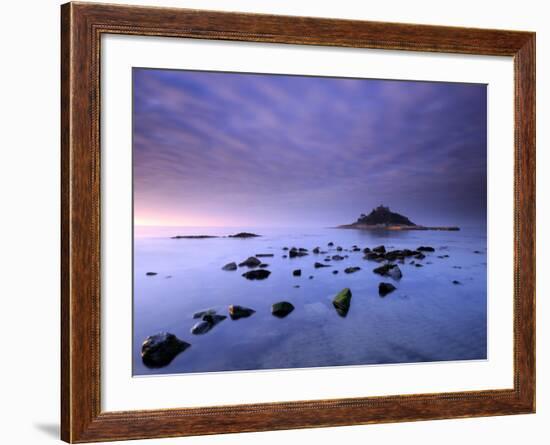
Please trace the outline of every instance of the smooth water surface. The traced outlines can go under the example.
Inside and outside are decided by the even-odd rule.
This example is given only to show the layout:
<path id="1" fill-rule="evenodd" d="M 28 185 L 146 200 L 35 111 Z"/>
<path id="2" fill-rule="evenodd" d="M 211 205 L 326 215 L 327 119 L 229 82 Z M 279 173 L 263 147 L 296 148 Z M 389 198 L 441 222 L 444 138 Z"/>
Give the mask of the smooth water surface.
<path id="1" fill-rule="evenodd" d="M 483 359 L 487 357 L 487 341 L 486 228 L 464 228 L 459 232 L 437 231 L 375 231 L 340 229 L 169 228 L 136 228 L 134 248 L 134 320 L 133 375 L 243 370 Z M 354 245 L 371 248 L 382 244 L 388 249 L 414 249 L 423 244 L 437 249 L 420 262 L 424 267 L 410 265 L 411 258 L 399 265 L 404 277 L 398 281 L 372 273 L 379 263 L 364 260 L 362 252 L 336 252 L 336 245 L 348 250 Z M 150 370 L 142 362 L 140 354 L 141 344 L 146 337 L 161 331 L 171 332 L 192 345 L 164 368 Z M 199 310 L 214 308 L 226 316 L 230 304 L 249 307 L 257 311 L 251 317 L 233 321 L 229 317 L 204 335 L 192 335 L 189 330 L 197 321 L 191 317 Z M 274 258 L 260 258 L 268 264 L 271 274 L 266 280 L 250 281 L 241 276 L 248 268 L 240 268 L 236 271 L 223 271 L 221 266 L 233 261 L 238 263 L 258 253 L 274 253 Z M 346 317 L 339 316 L 332 305 L 332 298 L 346 286 L 352 290 L 351 307 Z M 173 235 L 232 234 L 242 231 L 262 234 L 260 238 L 169 239 Z M 349 255 L 344 261 L 332 261 L 329 268 L 314 269 L 314 262 L 323 262 L 326 255 L 314 255 L 310 251 L 317 246 L 334 254 Z M 283 300 L 291 302 L 296 309 L 283 320 L 271 315 L 271 304 Z M 282 258 L 284 246 L 308 248 L 310 255 L 299 258 Z M 377 293 L 380 281 L 392 282 L 398 289 L 382 299 Z M 360 266 L 361 270 L 353 274 L 344 274 L 343 269 L 350 266 Z M 293 269 L 302 269 L 302 277 L 292 276 Z M 146 272 L 157 272 L 157 276 L 146 276 Z M 332 249 L 326 246 L 331 240 L 335 245 Z"/>

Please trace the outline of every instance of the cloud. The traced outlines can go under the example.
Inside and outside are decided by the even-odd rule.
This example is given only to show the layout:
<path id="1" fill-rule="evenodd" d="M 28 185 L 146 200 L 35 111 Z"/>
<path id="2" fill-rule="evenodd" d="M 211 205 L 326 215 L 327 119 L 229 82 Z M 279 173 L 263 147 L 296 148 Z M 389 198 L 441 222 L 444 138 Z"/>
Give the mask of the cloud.
<path id="1" fill-rule="evenodd" d="M 351 79 L 144 69 L 134 69 L 134 178 L 136 215 L 156 215 L 185 224 L 189 215 L 197 215 L 194 220 L 232 221 L 244 225 L 300 225 L 318 222 L 323 225 L 345 222 L 382 201 L 420 221 L 437 215 L 442 220 L 484 218 L 486 195 L 486 90 L 485 85 Z"/>

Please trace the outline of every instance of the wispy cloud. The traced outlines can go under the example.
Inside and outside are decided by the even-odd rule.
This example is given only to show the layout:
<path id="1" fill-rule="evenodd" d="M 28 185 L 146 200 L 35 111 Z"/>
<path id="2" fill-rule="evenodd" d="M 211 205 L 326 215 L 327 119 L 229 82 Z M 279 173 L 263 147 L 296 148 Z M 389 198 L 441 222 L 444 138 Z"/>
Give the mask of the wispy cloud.
<path id="1" fill-rule="evenodd" d="M 382 202 L 410 215 L 413 220 L 430 223 L 484 218 L 486 205 L 486 89 L 484 85 L 286 76 L 134 69 L 134 156 L 135 212 L 137 218 L 183 224 L 213 221 L 235 225 L 327 225 L 347 222 L 361 213 Z"/>

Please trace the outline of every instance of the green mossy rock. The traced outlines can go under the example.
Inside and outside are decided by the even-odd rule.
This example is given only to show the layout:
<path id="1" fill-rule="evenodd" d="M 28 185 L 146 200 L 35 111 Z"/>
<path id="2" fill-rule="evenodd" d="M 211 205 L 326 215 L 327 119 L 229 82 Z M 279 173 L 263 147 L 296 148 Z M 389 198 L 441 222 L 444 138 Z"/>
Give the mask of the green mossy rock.
<path id="1" fill-rule="evenodd" d="M 333 304 L 335 308 L 339 315 L 346 316 L 349 310 L 352 296 L 351 290 L 349 288 L 345 288 L 337 294 L 333 300 Z"/>

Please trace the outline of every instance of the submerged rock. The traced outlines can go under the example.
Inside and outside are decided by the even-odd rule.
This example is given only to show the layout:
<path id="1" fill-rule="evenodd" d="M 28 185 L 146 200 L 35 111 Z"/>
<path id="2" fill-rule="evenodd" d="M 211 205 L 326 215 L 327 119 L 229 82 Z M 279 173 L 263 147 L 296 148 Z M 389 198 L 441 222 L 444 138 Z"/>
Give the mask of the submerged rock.
<path id="1" fill-rule="evenodd" d="M 259 266 L 259 268 L 265 268 L 269 266 L 269 264 L 265 263 L 261 263 Z"/>
<path id="2" fill-rule="evenodd" d="M 355 273 L 356 272 L 362 269 L 359 267 L 349 267 L 343 270 L 347 274 Z"/>
<path id="3" fill-rule="evenodd" d="M 374 252 L 381 253 L 385 253 L 386 251 L 384 244 L 379 246 L 375 247 L 371 250 Z"/>
<path id="4" fill-rule="evenodd" d="M 146 338 L 142 344 L 141 353 L 143 363 L 150 368 L 158 368 L 166 366 L 179 354 L 192 345 L 177 338 L 173 333 L 161 332 Z"/>
<path id="5" fill-rule="evenodd" d="M 201 335 L 206 333 L 219 323 L 227 318 L 227 316 L 223 315 L 210 314 L 206 314 L 202 316 L 202 321 L 195 324 L 191 329 L 191 333 L 195 335 Z"/>
<path id="6" fill-rule="evenodd" d="M 436 250 L 433 247 L 429 246 L 421 246 L 417 248 L 418 251 L 423 252 L 433 252 Z"/>
<path id="7" fill-rule="evenodd" d="M 327 267 L 331 267 L 330 265 L 324 264 L 317 262 L 314 263 L 314 268 L 320 268 Z"/>
<path id="8" fill-rule="evenodd" d="M 354 246 L 353 248 L 352 246 L 352 251 L 354 252 L 358 252 L 362 250 L 358 247 L 356 246 Z"/>
<path id="9" fill-rule="evenodd" d="M 342 251 L 344 249 L 340 246 L 339 246 L 335 249 L 338 251 Z"/>
<path id="10" fill-rule="evenodd" d="M 289 257 L 292 258 L 306 256 L 308 255 L 307 250 L 297 249 L 293 247 L 293 248 L 289 250 Z"/>
<path id="11" fill-rule="evenodd" d="M 297 276 L 297 277 L 301 276 L 301 269 L 297 269 L 295 270 L 294 270 L 292 274 L 294 275 L 292 276 Z"/>
<path id="12" fill-rule="evenodd" d="M 260 269 L 256 270 L 253 270 L 243 273 L 242 276 L 250 280 L 258 280 L 265 279 L 272 273 L 268 270 L 264 269 Z"/>
<path id="13" fill-rule="evenodd" d="M 338 274 L 338 270 L 333 270 L 332 273 L 334 274 Z"/>
<path id="14" fill-rule="evenodd" d="M 222 270 L 228 271 L 232 271 L 237 270 L 237 264 L 234 262 L 232 262 L 227 264 L 222 267 Z"/>
<path id="15" fill-rule="evenodd" d="M 452 283 L 455 285 L 460 285 L 461 283 L 461 282 L 457 280 L 453 280 Z"/>
<path id="16" fill-rule="evenodd" d="M 397 288 L 393 285 L 394 284 L 382 282 L 380 283 L 379 284 L 379 295 L 383 297 L 392 292 Z"/>
<path id="17" fill-rule="evenodd" d="M 309 277 L 310 280 L 314 278 L 313 274 L 312 276 L 311 274 Z"/>
<path id="18" fill-rule="evenodd" d="M 371 250 L 371 249 L 367 247 L 365 247 L 362 252 L 366 254 L 372 251 Z"/>
<path id="19" fill-rule="evenodd" d="M 194 319 L 198 319 L 201 318 L 206 315 L 214 315 L 218 312 L 214 309 L 207 309 L 205 310 L 204 310 L 194 313 L 193 316 Z"/>
<path id="20" fill-rule="evenodd" d="M 273 315 L 279 318 L 284 318 L 294 310 L 294 306 L 290 303 L 286 301 L 282 301 L 274 304 L 273 303 L 271 311 Z"/>
<path id="21" fill-rule="evenodd" d="M 423 265 L 419 263 L 415 263 L 415 267 L 423 267 Z"/>
<path id="22" fill-rule="evenodd" d="M 333 242 L 329 242 L 327 245 L 330 247 L 334 246 L 334 243 Z"/>
<path id="23" fill-rule="evenodd" d="M 158 274 L 157 272 L 148 272 L 147 271 L 146 276 L 154 276 Z"/>
<path id="24" fill-rule="evenodd" d="M 311 251 L 315 254 L 320 254 L 320 252 L 321 252 L 319 247 L 316 247 Z"/>
<path id="25" fill-rule="evenodd" d="M 228 309 L 229 310 L 229 314 L 232 320 L 237 320 L 241 318 L 246 318 L 254 314 L 256 312 L 253 309 L 237 305 L 230 305 Z"/>
<path id="26" fill-rule="evenodd" d="M 413 257 L 416 258 L 414 259 L 418 259 L 421 260 L 425 258 L 425 255 L 424 254 L 420 252 L 421 253 L 419 253 Z"/>
<path id="27" fill-rule="evenodd" d="M 344 257 L 340 255 L 334 255 L 330 258 L 332 258 L 332 260 L 336 261 L 340 261 L 344 259 Z"/>
<path id="28" fill-rule="evenodd" d="M 240 263 L 239 262 L 239 267 L 244 267 L 242 266 L 251 267 L 256 267 L 260 265 L 262 263 L 261 262 L 258 258 L 252 257 L 250 257 L 244 261 Z"/>
<path id="29" fill-rule="evenodd" d="M 337 294 L 333 300 L 333 305 L 339 315 L 345 317 L 349 311 L 352 294 L 349 288 L 345 288 Z"/>
<path id="30" fill-rule="evenodd" d="M 402 278 L 402 273 L 398 265 L 392 264 L 386 264 L 384 265 L 374 269 L 373 272 L 383 276 L 388 276 L 396 280 L 398 280 Z"/>
<path id="31" fill-rule="evenodd" d="M 254 255 L 259 258 L 264 257 L 274 257 L 274 254 L 270 253 L 261 253 Z"/>
<path id="32" fill-rule="evenodd" d="M 229 235 L 230 238 L 246 238 L 258 237 L 262 236 L 257 234 L 246 232 L 240 232 L 238 233 L 233 235 Z"/>

